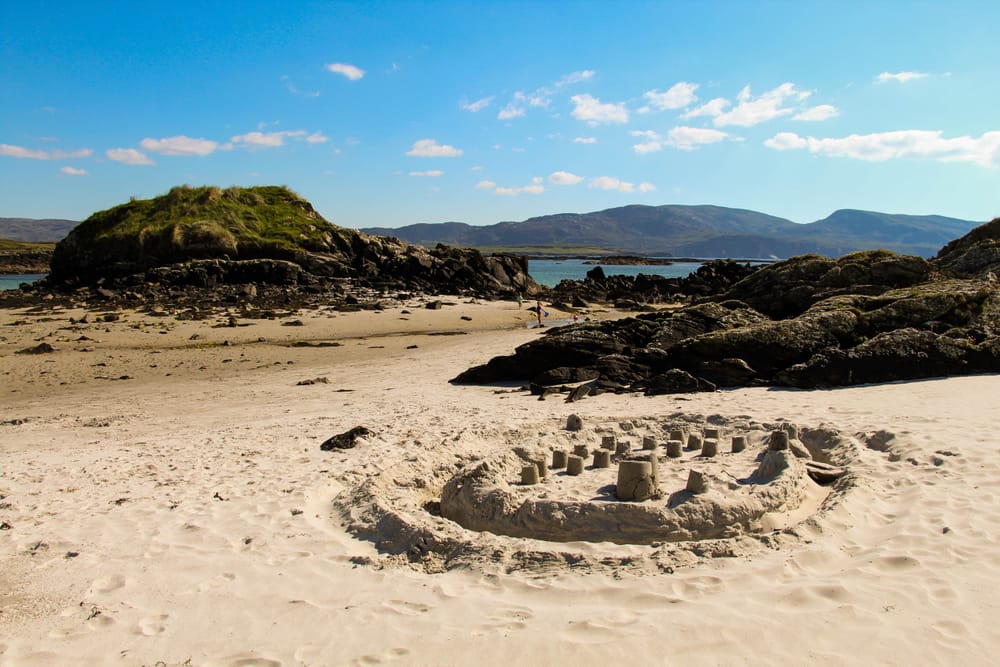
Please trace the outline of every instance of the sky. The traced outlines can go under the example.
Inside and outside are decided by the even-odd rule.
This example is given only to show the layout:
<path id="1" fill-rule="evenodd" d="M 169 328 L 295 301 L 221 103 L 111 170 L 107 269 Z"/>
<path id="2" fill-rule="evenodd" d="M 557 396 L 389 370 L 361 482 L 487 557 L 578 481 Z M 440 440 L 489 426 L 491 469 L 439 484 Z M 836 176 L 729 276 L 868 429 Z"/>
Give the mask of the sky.
<path id="1" fill-rule="evenodd" d="M 817 221 L 842 208 L 987 220 L 1000 215 L 1000 8 L 996 1 L 604 2 L 277 2 L 235 1 L 61 2 L 0 0 L 0 217 L 81 219 L 136 197 L 155 197 L 178 185 L 285 185 L 310 201 L 327 220 L 346 227 L 387 227 L 450 221 L 481 225 L 564 212 L 587 212 L 631 204 L 707 204 L 755 210 L 800 222 Z"/>

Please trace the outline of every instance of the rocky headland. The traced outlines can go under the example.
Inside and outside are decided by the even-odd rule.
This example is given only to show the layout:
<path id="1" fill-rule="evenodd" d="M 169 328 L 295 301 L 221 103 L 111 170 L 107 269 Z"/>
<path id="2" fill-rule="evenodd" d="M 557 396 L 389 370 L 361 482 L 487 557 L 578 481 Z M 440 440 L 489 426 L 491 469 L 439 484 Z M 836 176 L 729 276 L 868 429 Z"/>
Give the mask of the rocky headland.
<path id="1" fill-rule="evenodd" d="M 0 294 L 0 305 L 17 306 L 39 301 L 85 303 L 131 308 L 160 307 L 198 312 L 232 305 L 263 312 L 279 308 L 339 305 L 351 309 L 414 292 L 431 295 L 446 293 L 489 298 L 514 298 L 515 294 L 532 295 L 540 289 L 526 272 L 526 261 L 511 255 L 484 255 L 476 250 L 441 245 L 430 249 L 388 237 L 372 236 L 329 223 L 305 200 L 283 187 L 220 188 L 179 186 L 159 198 L 132 201 L 91 215 L 54 247 L 47 278 L 31 288 Z"/>
<path id="2" fill-rule="evenodd" d="M 0 239 L 0 275 L 25 274 L 42 274 L 48 272 L 53 250 L 53 244 L 45 243 L 25 243 Z"/>
<path id="3" fill-rule="evenodd" d="M 755 270 L 719 290 L 682 307 L 643 314 L 633 318 L 561 328 L 458 375 L 452 382 L 473 384 L 524 379 L 539 389 L 588 381 L 593 391 L 640 392 L 652 394 L 711 391 L 719 387 L 752 386 L 825 387 L 999 371 L 1000 365 L 1000 287 L 994 274 L 1000 269 L 1000 217 L 947 244 L 932 260 L 884 251 L 862 251 L 834 259 L 817 255 L 803 255 Z M 595 286 L 601 284 L 597 275 L 587 277 Z"/>

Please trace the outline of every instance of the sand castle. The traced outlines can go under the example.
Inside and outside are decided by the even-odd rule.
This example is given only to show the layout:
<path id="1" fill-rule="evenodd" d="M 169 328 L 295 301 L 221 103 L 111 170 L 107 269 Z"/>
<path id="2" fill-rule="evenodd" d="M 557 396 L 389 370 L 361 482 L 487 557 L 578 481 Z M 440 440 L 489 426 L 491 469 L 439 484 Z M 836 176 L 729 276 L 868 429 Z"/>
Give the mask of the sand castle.
<path id="1" fill-rule="evenodd" d="M 627 429 L 574 421 L 574 429 L 554 427 L 547 437 L 544 430 L 532 430 L 536 442 L 522 442 L 458 469 L 429 471 L 413 468 L 413 487 L 420 490 L 419 499 L 402 490 L 412 487 L 394 476 L 391 495 L 382 494 L 390 485 L 377 475 L 358 490 L 374 500 L 372 511 L 348 524 L 357 535 L 375 540 L 387 554 L 405 554 L 409 562 L 433 569 L 460 563 L 476 548 L 514 554 L 532 568 L 532 553 L 565 553 L 565 545 L 576 543 L 632 545 L 700 551 L 706 544 L 741 538 L 762 538 L 777 527 L 806 518 L 829 502 L 832 490 L 850 480 L 848 462 L 855 443 L 847 436 L 823 428 L 801 429 L 784 421 L 771 424 L 735 420 L 721 424 L 698 423 L 698 416 L 633 421 Z"/>

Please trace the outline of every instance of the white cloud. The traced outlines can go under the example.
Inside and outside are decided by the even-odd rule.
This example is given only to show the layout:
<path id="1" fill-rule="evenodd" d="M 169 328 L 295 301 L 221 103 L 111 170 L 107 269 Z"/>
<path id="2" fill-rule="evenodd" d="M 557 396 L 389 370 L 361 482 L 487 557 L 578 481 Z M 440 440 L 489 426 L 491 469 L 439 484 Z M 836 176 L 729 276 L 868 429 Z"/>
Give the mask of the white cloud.
<path id="1" fill-rule="evenodd" d="M 264 133 L 256 131 L 237 136 L 232 137 L 231 144 L 244 144 L 252 149 L 261 148 L 270 148 L 283 146 L 286 138 L 300 138 L 306 135 L 305 131 L 297 130 L 299 131 L 281 131 Z"/>
<path id="2" fill-rule="evenodd" d="M 805 110 L 793 116 L 793 120 L 806 121 L 821 121 L 838 116 L 839 112 L 833 105 L 818 105 Z"/>
<path id="3" fill-rule="evenodd" d="M 681 115 L 681 119 L 689 119 L 704 116 L 715 117 L 723 113 L 724 109 L 731 104 L 726 98 L 715 98 Z"/>
<path id="4" fill-rule="evenodd" d="M 68 152 L 59 150 L 51 151 L 45 151 L 30 149 L 18 146 L 5 144 L 0 144 L 0 156 L 42 160 L 53 160 L 74 159 L 88 157 L 94 152 L 89 149 Z"/>
<path id="5" fill-rule="evenodd" d="M 576 106 L 572 113 L 573 118 L 584 121 L 593 126 L 603 123 L 628 123 L 629 115 L 624 103 L 604 103 L 589 94 L 574 95 L 571 99 Z"/>
<path id="6" fill-rule="evenodd" d="M 494 187 L 494 194 L 504 196 L 517 196 L 521 194 L 531 194 L 536 195 L 544 193 L 545 189 L 542 183 L 544 179 L 541 177 L 533 177 L 530 184 L 520 187 Z M 481 182 L 484 184 L 489 182 Z"/>
<path id="7" fill-rule="evenodd" d="M 744 87 L 738 95 L 738 104 L 729 111 L 718 114 L 712 122 L 717 126 L 727 126 L 732 125 L 748 127 L 794 113 L 794 109 L 784 106 L 785 102 L 791 98 L 802 100 L 809 96 L 808 92 L 796 90 L 793 83 L 785 83 L 754 98 L 751 93 L 749 86 Z"/>
<path id="8" fill-rule="evenodd" d="M 678 109 L 686 107 L 698 100 L 695 92 L 700 85 L 687 82 L 679 82 L 663 93 L 656 90 L 651 90 L 644 93 L 644 97 L 653 108 L 660 110 L 667 110 Z"/>
<path id="9" fill-rule="evenodd" d="M 480 165 L 475 165 L 469 168 L 469 170 L 473 172 L 477 172 L 482 171 L 483 167 Z"/>
<path id="10" fill-rule="evenodd" d="M 180 135 L 161 139 L 145 138 L 140 142 L 140 146 L 148 151 L 164 155 L 198 155 L 203 156 L 215 152 L 219 147 L 218 143 L 210 140 L 191 138 Z"/>
<path id="11" fill-rule="evenodd" d="M 586 144 L 593 144 L 597 143 L 597 139 L 594 137 L 577 137 L 573 139 L 573 143 Z"/>
<path id="12" fill-rule="evenodd" d="M 105 154 L 108 159 L 130 165 L 152 165 L 156 163 L 144 153 L 138 150 L 130 148 L 117 148 L 107 150 Z"/>
<path id="13" fill-rule="evenodd" d="M 415 142 L 410 151 L 406 151 L 406 155 L 420 157 L 457 157 L 462 155 L 462 150 L 449 145 L 438 145 L 435 139 L 422 139 Z"/>
<path id="14" fill-rule="evenodd" d="M 462 109 L 475 113 L 480 111 L 488 106 L 495 97 L 490 96 L 471 102 L 463 100 L 459 104 Z"/>
<path id="15" fill-rule="evenodd" d="M 660 151 L 667 147 L 671 147 L 683 150 L 693 150 L 703 145 L 717 143 L 731 137 L 728 133 L 714 129 L 679 126 L 671 129 L 666 138 L 653 131 L 633 131 L 631 135 L 644 138 L 648 141 L 633 145 L 633 150 L 638 154 L 646 154 Z"/>
<path id="16" fill-rule="evenodd" d="M 921 158 L 947 162 L 969 162 L 986 167 L 1000 166 L 1000 131 L 987 132 L 977 138 L 966 136 L 946 138 L 941 131 L 903 130 L 861 135 L 856 134 L 840 138 L 825 138 L 803 137 L 791 132 L 781 132 L 764 142 L 765 146 L 777 150 L 807 150 L 811 153 L 833 157 L 844 157 L 868 161 L 882 161 L 901 158 Z"/>
<path id="17" fill-rule="evenodd" d="M 668 134 L 668 143 L 672 146 L 682 150 L 692 150 L 698 146 L 720 142 L 729 137 L 728 133 L 717 130 L 702 128 L 696 128 L 684 126 L 679 126 L 671 129 Z"/>
<path id="18" fill-rule="evenodd" d="M 409 172 L 409 176 L 420 177 L 437 177 L 442 176 L 445 172 L 441 170 L 429 170 L 427 171 L 413 171 Z"/>
<path id="19" fill-rule="evenodd" d="M 575 185 L 579 183 L 583 180 L 583 177 L 564 171 L 556 171 L 549 175 L 548 179 L 550 183 L 557 185 Z"/>
<path id="20" fill-rule="evenodd" d="M 515 118 L 525 116 L 526 111 L 522 106 L 518 106 L 515 102 L 511 102 L 498 112 L 497 118 L 500 120 L 509 120 Z"/>
<path id="21" fill-rule="evenodd" d="M 876 82 L 881 83 L 885 83 L 891 81 L 896 81 L 900 83 L 905 83 L 927 77 L 927 73 L 915 71 L 904 71 L 895 73 L 885 72 L 880 73 L 876 78 Z"/>
<path id="22" fill-rule="evenodd" d="M 549 109 L 553 96 L 558 94 L 562 88 L 588 80 L 596 73 L 592 70 L 583 70 L 564 75 L 552 84 L 540 87 L 531 92 L 516 91 L 511 99 L 497 114 L 497 119 L 505 121 L 525 116 L 528 109 L 532 107 Z M 492 96 L 486 100 L 493 100 Z"/>
<path id="23" fill-rule="evenodd" d="M 494 181 L 486 180 L 482 180 L 476 184 L 475 189 L 492 189 L 496 187 L 496 183 Z"/>
<path id="24" fill-rule="evenodd" d="M 590 179 L 587 187 L 591 189 L 610 190 L 624 193 L 645 192 L 653 191 L 656 189 L 654 185 L 648 182 L 641 182 L 638 187 L 633 183 L 620 180 L 617 178 L 606 176 L 601 176 Z"/>
<path id="25" fill-rule="evenodd" d="M 332 63 L 326 65 L 325 68 L 332 73 L 340 74 L 353 81 L 361 79 L 364 76 L 365 72 L 359 68 L 353 65 L 344 63 Z"/>
<path id="26" fill-rule="evenodd" d="M 320 130 L 309 135 L 306 139 L 307 142 L 315 144 L 320 143 L 325 143 L 329 141 L 329 138 L 324 135 Z"/>
<path id="27" fill-rule="evenodd" d="M 583 71 L 573 72 L 562 77 L 554 84 L 556 88 L 561 88 L 565 86 L 582 82 L 590 79 L 597 73 L 593 70 L 581 70 Z"/>
<path id="28" fill-rule="evenodd" d="M 72 176 L 80 176 L 85 175 L 88 173 L 85 169 L 80 169 L 69 166 L 63 166 L 59 171 L 64 174 Z"/>
<path id="29" fill-rule="evenodd" d="M 778 118 L 794 114 L 796 110 L 786 104 L 790 102 L 802 102 L 810 96 L 811 92 L 797 89 L 794 84 L 787 82 L 756 97 L 752 95 L 750 87 L 746 86 L 738 93 L 735 106 L 726 98 L 716 98 L 683 114 L 681 118 L 686 119 L 705 116 L 713 118 L 713 123 L 716 127 L 731 126 L 749 127 Z M 830 111 L 829 105 L 822 105 L 829 108 L 814 113 L 819 114 Z M 801 120 L 812 120 L 808 117 Z"/>

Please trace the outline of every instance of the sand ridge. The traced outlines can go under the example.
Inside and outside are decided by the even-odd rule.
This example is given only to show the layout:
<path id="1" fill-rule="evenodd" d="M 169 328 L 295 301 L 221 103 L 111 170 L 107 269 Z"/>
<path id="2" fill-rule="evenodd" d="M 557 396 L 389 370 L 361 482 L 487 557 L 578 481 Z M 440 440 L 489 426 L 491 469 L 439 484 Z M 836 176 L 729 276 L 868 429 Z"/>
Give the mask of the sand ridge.
<path id="1" fill-rule="evenodd" d="M 316 665 L 321 664 L 605 664 L 622 656 L 652 663 L 991 664 L 1000 643 L 1000 631 L 991 620 L 996 575 L 1000 574 L 1000 456 L 995 435 L 996 376 L 977 376 L 815 391 L 754 388 L 684 396 L 603 395 L 574 403 L 536 399 L 507 387 L 455 387 L 445 379 L 541 334 L 518 325 L 445 336 L 405 333 L 351 340 L 346 334 L 357 318 L 401 317 L 387 312 L 330 316 L 331 329 L 312 338 L 343 342 L 340 347 L 295 348 L 256 342 L 256 337 L 301 336 L 315 325 L 302 313 L 304 327 L 235 327 L 251 340 L 187 348 L 190 334 L 236 336 L 207 324 L 174 323 L 167 334 L 128 329 L 130 312 L 81 353 L 52 333 L 68 322 L 37 322 L 41 315 L 2 312 L 0 448 L 0 564 L 0 664 Z M 572 544 L 599 566 L 588 568 L 555 561 L 511 569 L 503 552 L 496 561 L 470 553 L 470 565 L 432 574 L 346 530 L 337 503 L 373 479 L 411 483 L 416 466 L 453 471 L 509 448 L 526 433 L 558 430 L 572 412 L 593 426 L 685 415 L 828 427 L 860 443 L 850 467 L 857 483 L 814 516 L 723 551 L 679 552 L 673 572 L 660 571 L 638 545 Z M 319 443 L 358 424 L 376 433 L 351 450 L 321 453 Z M 47 335 L 61 351 L 47 355 L 13 355 Z M 516 304 L 478 304 L 501 318 L 518 318 Z M 471 312 L 471 323 L 449 308 L 428 312 L 470 325 L 487 316 Z M 609 553 L 636 566 L 604 565 Z M 132 376 L 127 380 L 95 379 L 97 374 Z M 296 384 L 320 376 L 330 383 Z M 178 348 L 163 345 L 176 333 Z"/>

